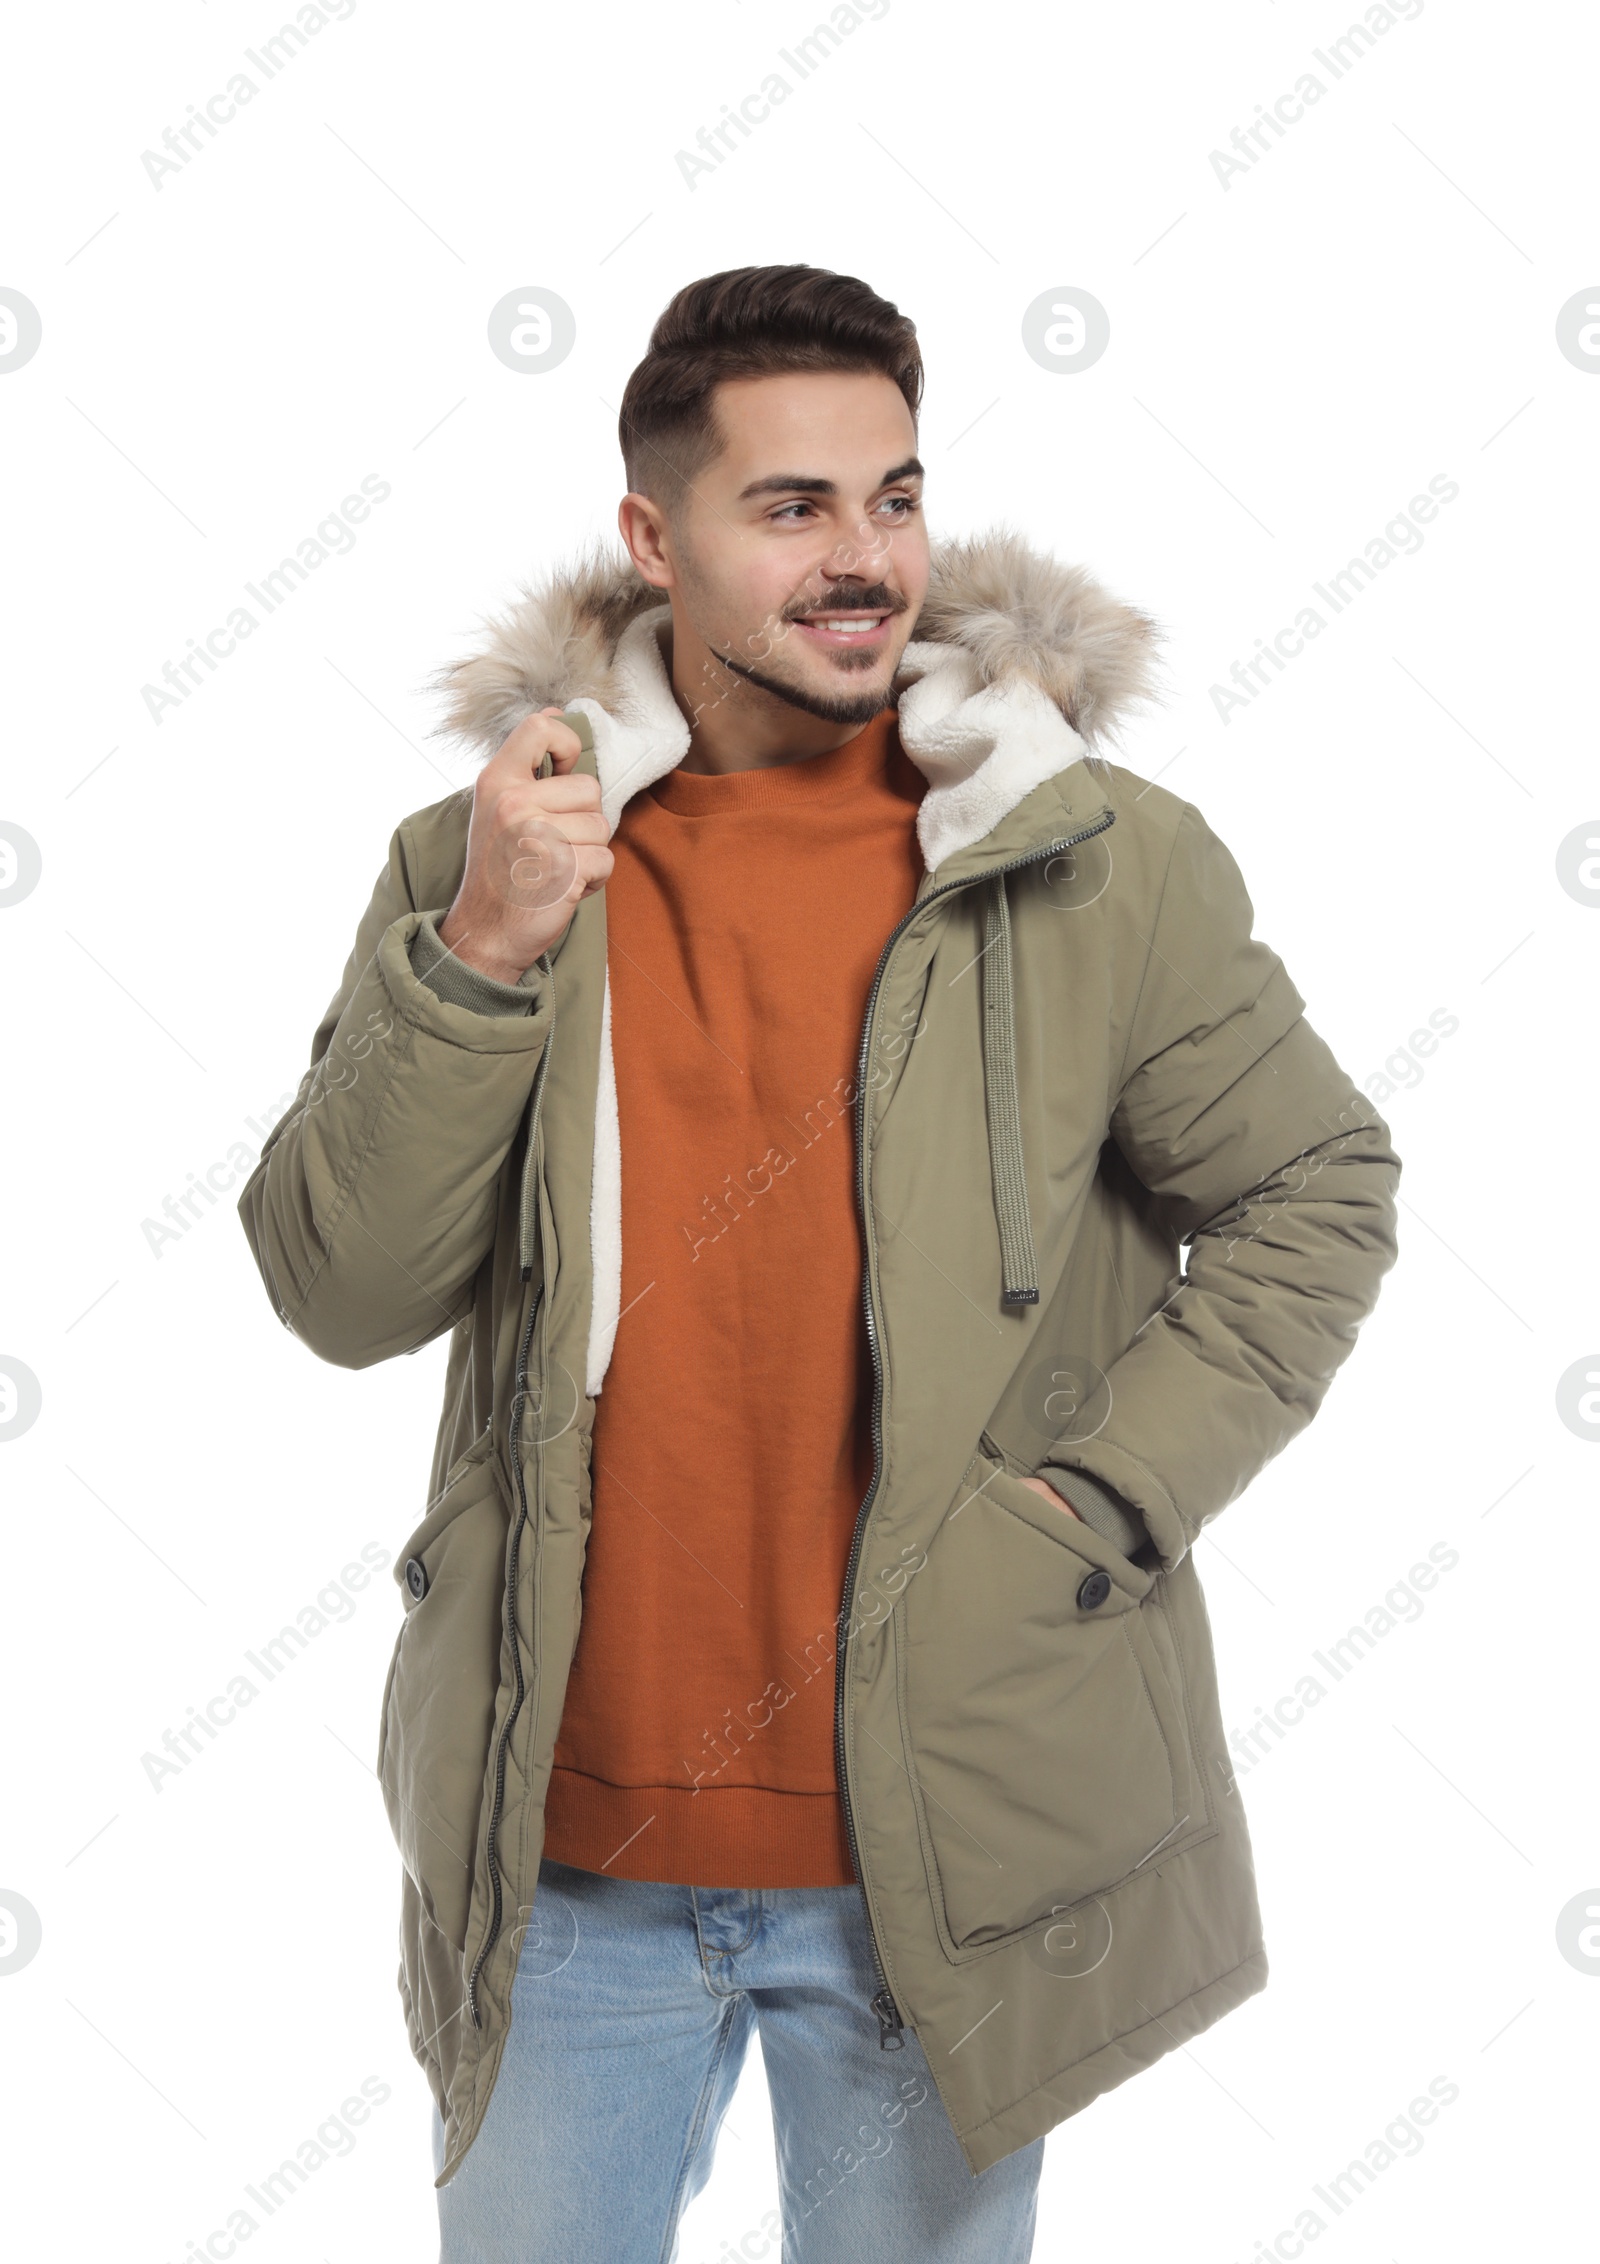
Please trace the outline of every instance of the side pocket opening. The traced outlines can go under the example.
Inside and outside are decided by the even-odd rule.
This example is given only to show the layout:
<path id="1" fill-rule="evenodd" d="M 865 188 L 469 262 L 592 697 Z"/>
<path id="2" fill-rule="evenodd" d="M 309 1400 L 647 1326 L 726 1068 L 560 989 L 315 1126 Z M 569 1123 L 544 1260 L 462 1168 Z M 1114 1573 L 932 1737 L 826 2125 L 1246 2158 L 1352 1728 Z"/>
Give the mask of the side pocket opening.
<path id="1" fill-rule="evenodd" d="M 500 1630 L 507 1509 L 487 1431 L 455 1462 L 428 1513 L 401 1547 L 394 1571 L 406 1606 L 385 1685 L 378 1772 L 390 1824 L 407 1871 L 432 1922 L 461 1950 L 465 1945 L 477 1837 L 500 1672 Z"/>

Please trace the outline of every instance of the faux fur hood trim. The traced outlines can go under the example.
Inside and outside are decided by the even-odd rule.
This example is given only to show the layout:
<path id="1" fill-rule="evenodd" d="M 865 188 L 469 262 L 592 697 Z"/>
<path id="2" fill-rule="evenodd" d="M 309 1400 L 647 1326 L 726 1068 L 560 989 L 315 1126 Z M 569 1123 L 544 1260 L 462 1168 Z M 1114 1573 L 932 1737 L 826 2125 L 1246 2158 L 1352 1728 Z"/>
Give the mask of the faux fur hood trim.
<path id="1" fill-rule="evenodd" d="M 1156 698 L 1156 652 L 1160 634 L 1151 618 L 1114 597 L 1081 566 L 1062 563 L 1005 527 L 933 545 L 929 589 L 906 660 L 923 673 L 935 656 L 918 654 L 918 647 L 958 648 L 972 663 L 975 691 L 1026 685 L 1045 697 L 1090 754 L 1114 737 L 1132 709 Z M 521 589 L 514 604 L 485 620 L 477 650 L 434 675 L 427 687 L 446 701 L 440 731 L 492 755 L 521 720 L 547 706 L 589 700 L 611 713 L 629 688 L 618 680 L 618 647 L 639 617 L 664 608 L 661 594 L 641 579 L 621 544 L 596 544 Z"/>
<path id="2" fill-rule="evenodd" d="M 1157 698 L 1156 661 L 1161 634 L 1152 618 L 1112 596 L 1086 569 L 1037 551 L 1013 531 L 1001 527 L 981 536 L 948 540 L 933 547 L 930 586 L 915 631 L 918 643 L 958 645 L 970 654 L 984 687 L 1026 682 L 1045 696 L 1090 749 L 1115 739 L 1131 710 Z"/>

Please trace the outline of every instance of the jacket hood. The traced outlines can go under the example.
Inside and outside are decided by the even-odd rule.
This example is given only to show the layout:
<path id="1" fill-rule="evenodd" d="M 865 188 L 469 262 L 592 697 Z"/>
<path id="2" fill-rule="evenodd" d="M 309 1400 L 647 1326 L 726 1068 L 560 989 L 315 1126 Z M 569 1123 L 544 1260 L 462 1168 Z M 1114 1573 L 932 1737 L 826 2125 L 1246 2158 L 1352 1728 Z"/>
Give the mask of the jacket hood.
<path id="1" fill-rule="evenodd" d="M 1035 786 L 1081 759 L 1095 769 L 1131 709 L 1154 698 L 1158 629 L 1149 617 L 1112 596 L 1083 567 L 1062 563 L 1004 528 L 933 545 L 929 591 L 894 684 L 901 744 L 928 779 L 917 828 L 928 871 L 983 838 Z M 592 724 L 603 808 L 613 826 L 628 797 L 682 762 L 690 730 L 672 692 L 668 668 L 671 609 L 639 575 L 621 545 L 596 545 L 522 589 L 510 608 L 485 620 L 477 648 L 429 681 L 446 704 L 439 730 L 492 755 L 521 720 L 552 704 L 583 710 Z"/>

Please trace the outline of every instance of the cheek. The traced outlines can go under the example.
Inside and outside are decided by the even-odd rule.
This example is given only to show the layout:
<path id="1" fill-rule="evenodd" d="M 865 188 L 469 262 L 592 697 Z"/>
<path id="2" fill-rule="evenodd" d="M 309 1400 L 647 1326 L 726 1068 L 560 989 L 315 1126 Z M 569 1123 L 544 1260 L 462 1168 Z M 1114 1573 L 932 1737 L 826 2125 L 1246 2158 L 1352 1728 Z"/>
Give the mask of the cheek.
<path id="1" fill-rule="evenodd" d="M 709 646 L 753 667 L 781 655 L 788 641 L 788 626 L 782 616 L 795 599 L 806 562 L 796 560 L 794 576 L 779 572 L 775 561 L 717 560 L 707 572 L 703 561 L 680 573 L 684 605 L 694 625 Z"/>

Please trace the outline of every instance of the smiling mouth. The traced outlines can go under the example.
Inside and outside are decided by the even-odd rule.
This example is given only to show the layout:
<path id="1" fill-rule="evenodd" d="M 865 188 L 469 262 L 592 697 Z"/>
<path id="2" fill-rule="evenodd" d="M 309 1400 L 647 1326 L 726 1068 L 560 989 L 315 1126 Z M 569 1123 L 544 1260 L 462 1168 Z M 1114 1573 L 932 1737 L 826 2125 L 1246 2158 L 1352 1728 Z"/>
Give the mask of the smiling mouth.
<path id="1" fill-rule="evenodd" d="M 795 620 L 790 626 L 803 633 L 813 642 L 836 649 L 870 647 L 881 639 L 893 615 L 890 611 L 872 612 L 852 610 L 809 615 Z"/>

